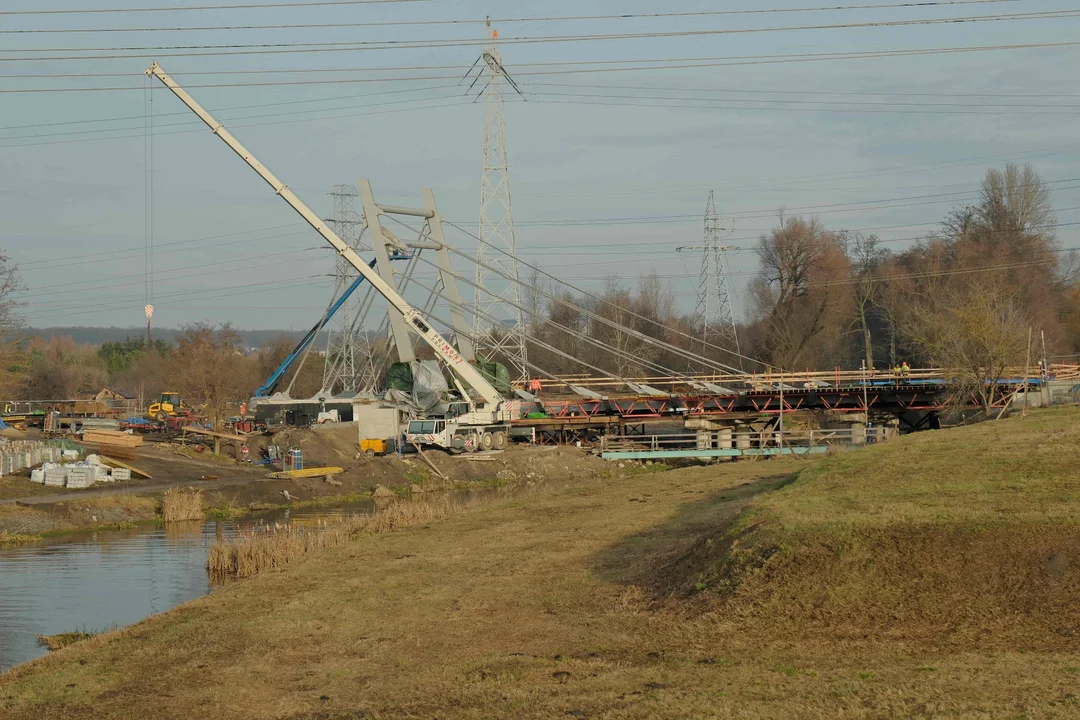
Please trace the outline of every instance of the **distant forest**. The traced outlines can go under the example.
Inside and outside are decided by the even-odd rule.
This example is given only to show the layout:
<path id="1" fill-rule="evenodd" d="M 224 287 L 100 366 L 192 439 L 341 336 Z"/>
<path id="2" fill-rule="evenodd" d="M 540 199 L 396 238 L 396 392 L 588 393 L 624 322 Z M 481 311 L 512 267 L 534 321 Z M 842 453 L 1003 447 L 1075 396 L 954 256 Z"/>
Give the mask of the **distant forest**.
<path id="1" fill-rule="evenodd" d="M 70 337 L 77 344 L 100 345 L 106 342 L 121 342 L 128 338 L 144 338 L 146 332 L 145 328 L 135 327 L 56 327 L 34 328 L 26 328 L 26 334 L 47 339 L 53 336 Z M 307 331 L 279 330 L 238 330 L 245 348 L 257 348 L 284 338 L 298 342 Z M 181 334 L 182 330 L 170 328 L 152 328 L 152 339 L 174 343 L 177 336 Z M 317 342 L 317 348 L 326 349 L 327 332 L 322 332 Z"/>

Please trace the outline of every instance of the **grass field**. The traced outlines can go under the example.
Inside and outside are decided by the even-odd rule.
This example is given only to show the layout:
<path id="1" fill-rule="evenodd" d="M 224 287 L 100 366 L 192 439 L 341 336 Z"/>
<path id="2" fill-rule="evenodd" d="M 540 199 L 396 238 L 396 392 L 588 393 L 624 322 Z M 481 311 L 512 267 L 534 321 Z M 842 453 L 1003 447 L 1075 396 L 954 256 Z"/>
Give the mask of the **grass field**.
<path id="1" fill-rule="evenodd" d="M 94 637 L 0 676 L 0 716 L 7 718 L 490 718 L 879 717 L 1075 718 L 1080 708 L 1080 411 L 1069 409 L 918 436 L 810 463 L 791 459 L 602 478 L 466 511 L 432 523 L 359 538 L 230 587 L 124 630 Z"/>

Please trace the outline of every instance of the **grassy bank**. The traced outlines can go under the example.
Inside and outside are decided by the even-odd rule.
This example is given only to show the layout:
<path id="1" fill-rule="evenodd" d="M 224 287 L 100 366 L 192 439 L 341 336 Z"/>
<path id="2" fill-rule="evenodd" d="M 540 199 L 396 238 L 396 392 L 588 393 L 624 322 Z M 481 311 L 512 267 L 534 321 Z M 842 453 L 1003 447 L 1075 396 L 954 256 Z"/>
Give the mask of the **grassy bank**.
<path id="1" fill-rule="evenodd" d="M 709 587 L 703 597 L 748 622 L 783 623 L 792 632 L 805 632 L 808 637 L 869 637 L 969 648 L 1074 649 L 1080 632 L 1080 471 L 1075 454 L 1080 445 L 1080 413 L 1073 408 L 1043 411 L 1027 419 L 985 423 L 972 427 L 919 435 L 815 464 L 799 472 L 792 483 L 762 499 L 731 528 L 718 529 L 715 545 L 722 554 L 697 548 L 686 555 L 680 568 L 682 589 Z"/>
<path id="2" fill-rule="evenodd" d="M 896 444 L 808 463 L 794 460 L 712 466 L 619 478 L 606 476 L 382 534 L 364 534 L 134 626 L 78 643 L 0 677 L 0 714 L 5 717 L 166 718 L 551 717 L 829 717 L 1003 717 L 1072 718 L 1079 712 L 1080 652 L 1075 624 L 1077 557 L 1068 543 L 1079 512 L 1073 464 L 1080 413 L 1070 410 L 899 440 Z"/>

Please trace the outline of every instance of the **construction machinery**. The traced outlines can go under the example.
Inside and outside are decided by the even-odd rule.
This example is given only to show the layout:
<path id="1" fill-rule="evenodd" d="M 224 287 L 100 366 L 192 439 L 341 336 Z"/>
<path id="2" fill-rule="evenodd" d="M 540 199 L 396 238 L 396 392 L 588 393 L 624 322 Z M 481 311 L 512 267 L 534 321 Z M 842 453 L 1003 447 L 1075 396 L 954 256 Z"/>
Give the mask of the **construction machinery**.
<path id="1" fill-rule="evenodd" d="M 166 391 L 161 393 L 157 402 L 151 404 L 148 409 L 147 414 L 149 418 L 161 422 L 165 422 L 168 418 L 183 415 L 190 414 L 186 405 L 184 404 L 179 392 L 173 391 Z"/>
<path id="2" fill-rule="evenodd" d="M 393 451 L 394 447 L 394 439 L 360 439 L 360 452 L 369 457 L 384 456 Z"/>
<path id="3" fill-rule="evenodd" d="M 406 439 L 411 443 L 460 450 L 472 450 L 504 444 L 509 431 L 512 414 L 509 403 L 485 377 L 482 371 L 468 361 L 400 294 L 395 286 L 366 262 L 287 186 L 268 169 L 219 122 L 155 62 L 146 70 L 146 75 L 157 79 L 191 110 L 317 232 L 388 302 L 392 320 L 402 322 L 428 344 L 437 356 L 450 371 L 460 397 L 459 401 L 451 403 L 445 417 L 419 421 L 439 424 L 441 432 L 412 432 L 413 422 Z M 407 211 L 427 218 L 427 211 Z M 470 387 L 477 397 L 465 389 Z M 427 430 L 426 424 L 417 429 Z M 459 307 L 452 310 L 461 313 Z"/>

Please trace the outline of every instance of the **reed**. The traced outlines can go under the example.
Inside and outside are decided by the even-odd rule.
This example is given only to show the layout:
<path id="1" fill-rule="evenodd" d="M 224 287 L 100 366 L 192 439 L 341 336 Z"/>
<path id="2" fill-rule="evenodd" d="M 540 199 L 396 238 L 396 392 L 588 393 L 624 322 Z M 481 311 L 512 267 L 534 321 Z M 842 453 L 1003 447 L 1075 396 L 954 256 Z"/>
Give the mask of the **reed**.
<path id="1" fill-rule="evenodd" d="M 41 536 L 37 535 L 14 532 L 6 531 L 0 531 L 0 545 L 12 545 L 27 544 L 35 542 L 41 539 Z"/>
<path id="2" fill-rule="evenodd" d="M 59 650 L 67 646 L 80 641 L 91 638 L 100 633 L 93 631 L 74 631 L 52 635 L 37 635 L 37 641 L 38 645 L 45 648 L 51 652 Z"/>
<path id="3" fill-rule="evenodd" d="M 171 488 L 165 492 L 162 504 L 162 517 L 166 523 L 199 520 L 203 519 L 203 495 L 201 491 L 186 491 L 180 488 Z"/>
<path id="4" fill-rule="evenodd" d="M 333 522 L 321 522 L 314 527 L 289 524 L 277 524 L 239 533 L 231 539 L 217 538 L 208 551 L 207 568 L 212 575 L 221 576 L 250 577 L 265 571 L 280 568 L 306 555 L 340 546 L 360 534 L 377 534 L 446 517 L 460 510 L 464 506 L 447 502 L 435 504 L 429 503 L 396 502 L 377 510 L 373 514 L 356 515 Z"/>

